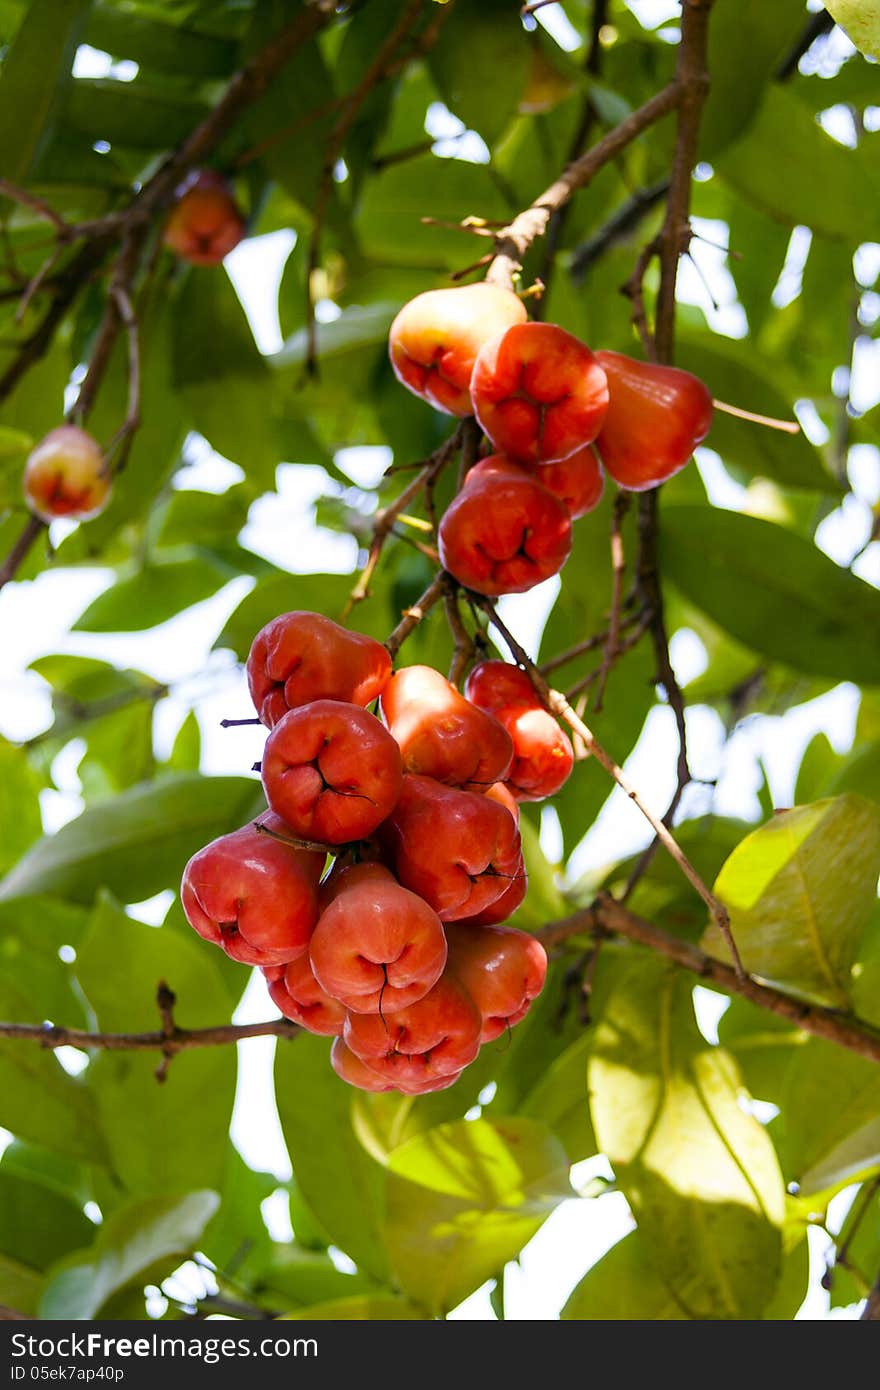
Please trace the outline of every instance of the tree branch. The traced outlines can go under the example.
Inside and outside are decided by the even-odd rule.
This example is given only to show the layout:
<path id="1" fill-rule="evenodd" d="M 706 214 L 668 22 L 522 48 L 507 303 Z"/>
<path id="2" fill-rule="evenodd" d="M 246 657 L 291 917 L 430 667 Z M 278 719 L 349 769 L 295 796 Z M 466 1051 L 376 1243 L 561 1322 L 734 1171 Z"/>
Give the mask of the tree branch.
<path id="1" fill-rule="evenodd" d="M 526 253 L 533 242 L 544 233 L 553 214 L 563 207 L 575 192 L 586 186 L 599 171 L 637 137 L 678 105 L 681 93 L 679 83 L 675 80 L 626 118 L 580 158 L 571 163 L 556 181 L 527 208 L 495 236 L 495 257 L 487 272 L 486 281 L 512 288 Z"/>
<path id="2" fill-rule="evenodd" d="M 773 1013 L 812 1035 L 841 1046 L 871 1061 L 880 1063 L 880 1032 L 864 1021 L 821 1006 L 809 1004 L 772 987 L 763 985 L 710 956 L 691 943 L 674 936 L 633 913 L 610 896 L 602 894 L 592 906 L 546 926 L 535 934 L 546 948 L 556 946 L 571 938 L 583 935 L 625 938 L 650 949 L 726 992 L 742 997 L 758 1007 Z"/>
<path id="3" fill-rule="evenodd" d="M 42 1047 L 52 1050 L 66 1045 L 85 1050 L 91 1048 L 120 1051 L 179 1051 L 199 1047 L 229 1044 L 255 1037 L 273 1036 L 283 1038 L 294 1038 L 303 1031 L 298 1025 L 281 1018 L 258 1023 L 241 1025 L 228 1024 L 197 1029 L 187 1029 L 174 1026 L 170 1033 L 164 1026 L 158 1031 L 139 1033 L 117 1033 L 95 1032 L 49 1024 L 0 1023 L 0 1039 L 37 1041 Z"/>

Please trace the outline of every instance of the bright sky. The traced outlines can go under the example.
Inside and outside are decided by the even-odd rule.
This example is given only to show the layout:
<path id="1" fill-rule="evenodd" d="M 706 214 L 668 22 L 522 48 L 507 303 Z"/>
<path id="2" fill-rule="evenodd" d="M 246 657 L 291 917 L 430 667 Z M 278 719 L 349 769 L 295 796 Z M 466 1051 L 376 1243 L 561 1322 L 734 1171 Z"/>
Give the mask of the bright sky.
<path id="1" fill-rule="evenodd" d="M 47 689 L 26 667 L 35 657 L 51 652 L 73 652 L 139 668 L 174 687 L 156 711 L 158 752 L 166 753 L 187 710 L 195 705 L 203 737 L 203 770 L 243 773 L 258 754 L 259 736 L 253 729 L 222 731 L 219 719 L 251 714 L 244 679 L 228 653 L 211 653 L 210 643 L 253 582 L 244 577 L 161 627 L 129 636 L 69 634 L 68 627 L 92 599 L 113 581 L 107 570 L 85 569 L 43 574 L 34 583 L 9 585 L 0 595 L 0 613 L 7 658 L 0 684 L 0 732 L 18 742 L 43 730 L 52 720 Z M 691 708 L 687 716 L 692 769 L 698 778 L 717 781 L 717 788 L 693 787 L 683 809 L 689 816 L 714 807 L 719 813 L 757 819 L 762 763 L 777 805 L 792 804 L 796 769 L 809 738 L 822 729 L 840 752 L 852 742 L 858 699 L 856 688 L 845 685 L 778 718 L 754 716 L 725 747 L 722 722 L 708 706 Z M 615 1193 L 597 1200 L 564 1202 L 509 1270 L 506 1293 L 509 1319 L 553 1319 L 578 1278 L 632 1225 L 624 1199 Z M 322 469 L 281 465 L 275 492 L 255 503 L 242 539 L 250 548 L 287 567 L 348 570 L 357 562 L 354 541 L 316 528 L 313 503 L 331 485 Z M 240 1074 L 232 1136 L 246 1160 L 285 1179 L 290 1171 L 271 1090 L 272 1039 L 239 1044 Z M 278 281 L 295 235 L 282 232 L 243 243 L 225 262 L 264 352 L 282 344 L 275 303 Z M 697 223 L 694 260 L 682 262 L 678 298 L 702 307 L 714 329 L 738 338 L 747 330 L 724 256 L 725 223 Z M 818 541 L 837 560 L 845 564 L 869 535 L 871 506 L 880 499 L 880 453 L 866 446 L 855 451 L 850 473 L 856 494 L 822 524 Z M 676 743 L 671 713 L 656 708 L 625 768 L 651 807 L 662 811 L 673 791 Z M 648 842 L 649 830 L 632 803 L 615 792 L 573 860 L 572 876 L 626 855 Z M 53 830 L 81 809 L 76 766 L 83 749 L 75 743 L 57 758 L 53 772 L 60 790 L 42 793 L 45 828 Z M 196 436 L 187 447 L 191 461 L 178 486 L 223 491 L 242 474 Z M 529 595 L 504 600 L 505 617 L 532 651 L 559 581 L 552 580 Z M 439 104 L 429 113 L 430 134 L 453 145 L 449 152 L 482 161 L 485 147 Z M 860 410 L 880 400 L 880 345 L 867 343 L 857 352 L 853 396 Z M 700 470 L 716 506 L 740 507 L 745 494 L 710 451 L 697 454 Z M 672 654 L 679 681 L 687 681 L 705 666 L 705 652 L 694 633 L 677 634 Z M 385 450 L 346 450 L 345 468 L 364 485 L 377 481 L 388 460 Z M 797 230 L 775 296 L 780 303 L 792 294 L 805 259 L 810 233 Z M 259 974 L 254 975 L 235 1018 L 242 1023 L 274 1014 Z M 645 22 L 663 23 L 678 12 L 676 0 L 630 0 Z M 104 75 L 111 69 L 107 55 L 80 49 L 76 70 L 79 75 Z M 701 1023 L 710 1038 L 722 1005 L 716 995 L 698 989 Z M 275 1197 L 265 1207 L 267 1223 L 279 1239 L 290 1233 L 285 1203 Z M 559 9 L 551 6 L 540 17 L 566 47 L 577 41 Z M 880 584 L 880 544 L 869 548 L 856 569 L 868 581 Z M 453 1316 L 491 1318 L 487 1290 L 481 1290 Z M 815 1286 L 799 1317 L 827 1318 L 828 1296 Z M 575 1186 L 610 1170 L 602 1159 L 577 1166 Z M 880 259 L 880 245 L 861 250 L 863 280 L 869 283 Z M 545 815 L 544 846 L 554 858 L 560 845 L 552 811 Z M 144 920 L 161 921 L 168 894 L 137 909 Z M 851 49 L 838 30 L 828 49 L 838 63 Z M 825 122 L 833 135 L 846 141 L 846 119 L 838 114 Z M 823 1237 L 814 1231 L 814 1273 L 822 1268 Z M 821 443 L 819 421 L 804 413 L 804 428 Z M 134 64 L 116 64 L 113 75 L 130 79 L 137 73 Z M 849 1199 L 836 1200 L 839 1220 Z"/>

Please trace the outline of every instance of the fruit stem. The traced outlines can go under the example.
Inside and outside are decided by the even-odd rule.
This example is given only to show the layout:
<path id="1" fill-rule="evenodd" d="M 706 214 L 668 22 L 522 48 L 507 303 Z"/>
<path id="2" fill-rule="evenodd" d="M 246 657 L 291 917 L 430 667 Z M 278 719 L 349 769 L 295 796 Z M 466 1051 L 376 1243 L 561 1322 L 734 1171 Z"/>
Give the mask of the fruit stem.
<path id="1" fill-rule="evenodd" d="M 749 411 L 715 399 L 713 403 L 715 408 L 723 413 L 773 429 L 794 435 L 800 433 L 801 427 L 798 422 L 771 417 Z"/>

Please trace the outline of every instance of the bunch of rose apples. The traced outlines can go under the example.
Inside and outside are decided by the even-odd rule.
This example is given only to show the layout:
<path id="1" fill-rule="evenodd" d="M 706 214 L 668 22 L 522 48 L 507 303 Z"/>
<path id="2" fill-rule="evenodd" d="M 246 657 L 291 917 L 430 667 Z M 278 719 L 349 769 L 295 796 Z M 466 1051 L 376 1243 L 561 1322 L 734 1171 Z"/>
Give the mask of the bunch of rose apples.
<path id="1" fill-rule="evenodd" d="M 387 648 L 316 613 L 299 611 L 279 615 L 256 635 L 247 661 L 248 686 L 261 721 L 269 730 L 260 767 L 268 809 L 258 820 L 210 843 L 191 858 L 183 874 L 181 902 L 194 930 L 243 963 L 260 967 L 280 1012 L 310 1031 L 335 1037 L 330 1060 L 341 1078 L 362 1089 L 417 1094 L 450 1086 L 486 1043 L 520 1020 L 545 982 L 546 954 L 537 939 L 504 923 L 524 900 L 527 882 L 518 822 L 520 801 L 537 801 L 558 791 L 572 770 L 573 754 L 569 740 L 539 700 L 525 671 L 499 660 L 485 660 L 471 670 L 463 694 L 434 669 L 419 664 L 394 671 Z"/>
<path id="2" fill-rule="evenodd" d="M 605 472 L 624 490 L 643 490 L 659 485 L 685 465 L 710 428 L 714 401 L 704 384 L 689 372 L 639 361 L 618 352 L 596 351 L 557 325 L 528 321 L 524 302 L 511 291 L 487 282 L 419 294 L 400 311 L 390 328 L 389 351 L 394 372 L 406 387 L 439 410 L 462 417 L 474 415 L 493 451 L 468 470 L 461 489 L 443 515 L 438 532 L 440 558 L 448 571 L 465 586 L 488 597 L 525 591 L 560 571 L 572 548 L 572 522 L 594 508 L 602 496 Z"/>

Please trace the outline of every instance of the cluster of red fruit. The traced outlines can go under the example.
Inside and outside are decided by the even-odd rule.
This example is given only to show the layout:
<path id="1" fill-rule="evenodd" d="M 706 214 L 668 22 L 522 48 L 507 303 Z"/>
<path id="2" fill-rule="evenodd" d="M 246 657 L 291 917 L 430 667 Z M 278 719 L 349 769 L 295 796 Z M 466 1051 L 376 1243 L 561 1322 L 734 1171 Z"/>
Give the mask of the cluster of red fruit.
<path id="1" fill-rule="evenodd" d="M 392 366 L 403 385 L 439 410 L 458 416 L 474 415 L 496 452 L 473 465 L 437 530 L 440 556 L 445 568 L 466 587 L 488 596 L 525 591 L 562 569 L 572 547 L 572 522 L 596 506 L 604 488 L 603 468 L 622 489 L 643 490 L 658 485 L 684 466 L 709 431 L 714 403 L 702 381 L 682 370 L 640 362 L 617 352 L 592 352 L 582 341 L 556 325 L 528 321 L 523 301 L 505 288 L 482 283 L 422 293 L 404 306 L 391 325 L 389 347 Z"/>
<path id="2" fill-rule="evenodd" d="M 432 667 L 413 666 L 393 672 L 387 648 L 318 614 L 300 611 L 279 615 L 256 635 L 247 662 L 249 689 L 261 721 L 269 729 L 260 771 L 269 809 L 259 820 L 205 846 L 185 866 L 181 895 L 185 914 L 195 930 L 239 961 L 262 968 L 272 998 L 283 1014 L 313 1032 L 335 1037 L 330 1060 L 341 1078 L 362 1089 L 417 1094 L 450 1086 L 486 1042 L 520 1020 L 545 982 L 546 954 L 534 937 L 502 924 L 526 896 L 526 874 L 519 831 L 519 802 L 553 795 L 572 771 L 572 746 L 521 670 L 497 659 L 482 662 L 471 672 L 463 695 Z"/>

